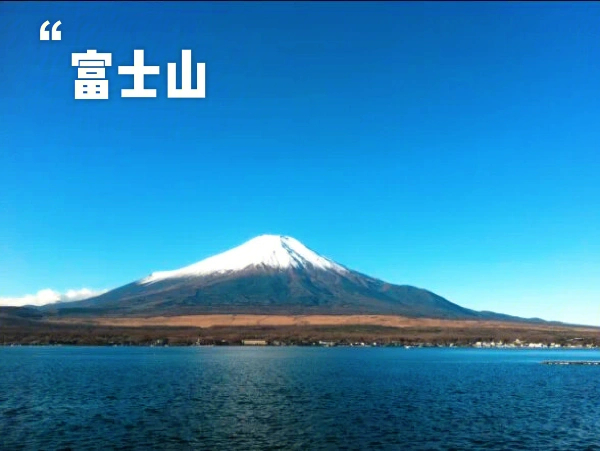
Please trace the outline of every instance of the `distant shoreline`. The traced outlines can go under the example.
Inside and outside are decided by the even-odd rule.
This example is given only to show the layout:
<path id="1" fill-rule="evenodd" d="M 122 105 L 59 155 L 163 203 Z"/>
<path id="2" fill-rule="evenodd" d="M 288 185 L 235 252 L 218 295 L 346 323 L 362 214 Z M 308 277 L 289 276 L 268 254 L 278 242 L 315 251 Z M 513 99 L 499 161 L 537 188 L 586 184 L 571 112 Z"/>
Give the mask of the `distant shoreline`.
<path id="1" fill-rule="evenodd" d="M 31 348 L 54 347 L 71 347 L 75 348 L 90 347 L 106 348 L 115 347 L 160 348 L 184 348 L 191 347 L 202 348 L 225 347 L 250 348 L 272 348 L 276 347 L 327 348 L 335 347 L 342 348 L 397 348 L 410 350 L 413 349 L 468 349 L 491 350 L 536 351 L 542 350 L 546 351 L 585 350 L 600 350 L 600 346 L 576 346 L 554 347 L 549 346 L 537 347 L 531 347 L 523 346 L 519 347 L 511 346 L 502 346 L 490 348 L 484 348 L 472 345 L 446 345 L 420 344 L 411 346 L 396 344 L 367 344 L 363 345 L 359 344 L 344 344 L 322 345 L 317 343 L 273 344 L 269 344 L 257 346 L 253 345 L 244 345 L 239 343 L 217 344 L 187 344 L 183 343 L 163 344 L 130 344 L 132 343 L 92 344 L 54 343 L 53 344 L 13 343 L 0 343 L 0 348 L 26 347 Z M 558 361 L 556 362 L 541 362 L 545 364 L 564 364 Z M 567 362 L 568 364 L 583 363 L 579 362 Z"/>
<path id="2" fill-rule="evenodd" d="M 204 345 L 241 345 L 243 340 L 253 340 L 265 345 L 332 346 L 355 346 L 361 343 L 379 346 L 507 348 L 588 348 L 600 347 L 600 328 L 540 323 L 433 319 L 378 315 L 240 315 L 232 314 L 159 317 L 39 317 L 31 318 L 0 316 L 0 345 L 97 345 L 102 346 L 125 345 L 160 345 L 181 346 Z"/>

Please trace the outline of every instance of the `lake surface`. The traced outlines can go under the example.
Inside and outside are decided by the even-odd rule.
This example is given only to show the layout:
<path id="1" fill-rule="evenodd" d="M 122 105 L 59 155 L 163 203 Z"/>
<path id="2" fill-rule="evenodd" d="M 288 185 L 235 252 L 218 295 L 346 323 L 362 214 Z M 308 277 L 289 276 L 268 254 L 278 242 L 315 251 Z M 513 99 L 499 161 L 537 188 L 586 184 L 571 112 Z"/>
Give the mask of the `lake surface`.
<path id="1" fill-rule="evenodd" d="M 600 360 L 599 351 L 360 348 L 245 347 L 169 348 L 0 347 L 0 450 L 108 449 L 305 450 L 369 449 L 412 450 L 461 449 L 524 449 L 555 450 L 600 449 L 600 366 L 550 366 L 539 364 L 544 360 Z"/>

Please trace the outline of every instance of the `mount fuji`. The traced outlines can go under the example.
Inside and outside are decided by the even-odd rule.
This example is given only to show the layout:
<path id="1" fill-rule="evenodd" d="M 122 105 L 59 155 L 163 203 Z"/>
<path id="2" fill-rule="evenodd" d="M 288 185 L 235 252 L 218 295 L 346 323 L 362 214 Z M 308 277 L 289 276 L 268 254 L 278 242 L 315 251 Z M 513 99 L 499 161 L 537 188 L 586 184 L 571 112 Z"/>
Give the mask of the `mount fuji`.
<path id="1" fill-rule="evenodd" d="M 48 306 L 43 310 L 66 315 L 124 315 L 131 316 L 209 314 L 288 314 L 390 314 L 410 317 L 460 319 L 520 319 L 515 317 L 487 312 L 479 312 L 462 307 L 426 290 L 406 285 L 394 285 L 354 271 L 312 251 L 293 237 L 275 235 L 261 235 L 239 246 L 191 265 L 176 270 L 155 272 L 146 277 L 93 298 L 75 302 Z"/>

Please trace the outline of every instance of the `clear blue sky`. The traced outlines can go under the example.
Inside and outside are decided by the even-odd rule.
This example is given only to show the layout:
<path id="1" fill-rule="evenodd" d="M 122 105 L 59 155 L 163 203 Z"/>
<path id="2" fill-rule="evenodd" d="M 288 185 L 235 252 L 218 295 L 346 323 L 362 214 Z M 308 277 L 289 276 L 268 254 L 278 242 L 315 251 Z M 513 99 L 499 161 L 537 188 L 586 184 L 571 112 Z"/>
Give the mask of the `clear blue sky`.
<path id="1" fill-rule="evenodd" d="M 18 297 L 45 289 L 111 289 L 156 271 L 181 267 L 265 233 L 291 235 L 319 252 L 357 270 L 392 282 L 424 287 L 468 308 L 600 325 L 600 4 L 596 3 L 168 3 L 4 3 L 0 4 L 0 297 Z M 111 99 L 86 102 L 72 98 L 78 69 L 71 67 L 71 54 L 89 49 L 113 53 L 113 66 L 107 69 Z M 167 62 L 180 62 L 182 49 L 191 49 L 194 62 L 206 62 L 206 99 L 167 99 Z M 160 66 L 160 75 L 146 77 L 146 87 L 158 89 L 157 99 L 121 98 L 119 89 L 133 87 L 132 76 L 117 74 L 117 65 L 132 65 L 134 49 L 145 49 L 146 64 Z M 39 27 L 45 21 L 61 21 L 62 41 L 39 41 Z"/>

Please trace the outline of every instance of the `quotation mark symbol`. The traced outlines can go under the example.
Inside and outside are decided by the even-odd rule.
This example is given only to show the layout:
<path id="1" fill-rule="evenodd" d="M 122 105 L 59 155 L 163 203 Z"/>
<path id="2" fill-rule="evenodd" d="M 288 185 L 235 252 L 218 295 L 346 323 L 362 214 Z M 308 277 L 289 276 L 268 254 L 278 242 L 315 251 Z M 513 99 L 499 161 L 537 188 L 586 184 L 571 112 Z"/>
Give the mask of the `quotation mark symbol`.
<path id="1" fill-rule="evenodd" d="M 51 40 L 61 40 L 61 32 L 57 28 L 61 25 L 61 21 L 59 20 L 52 26 L 51 33 Z M 46 30 L 47 26 L 51 23 L 49 21 L 45 21 L 40 28 L 40 40 L 50 40 L 50 32 Z"/>

